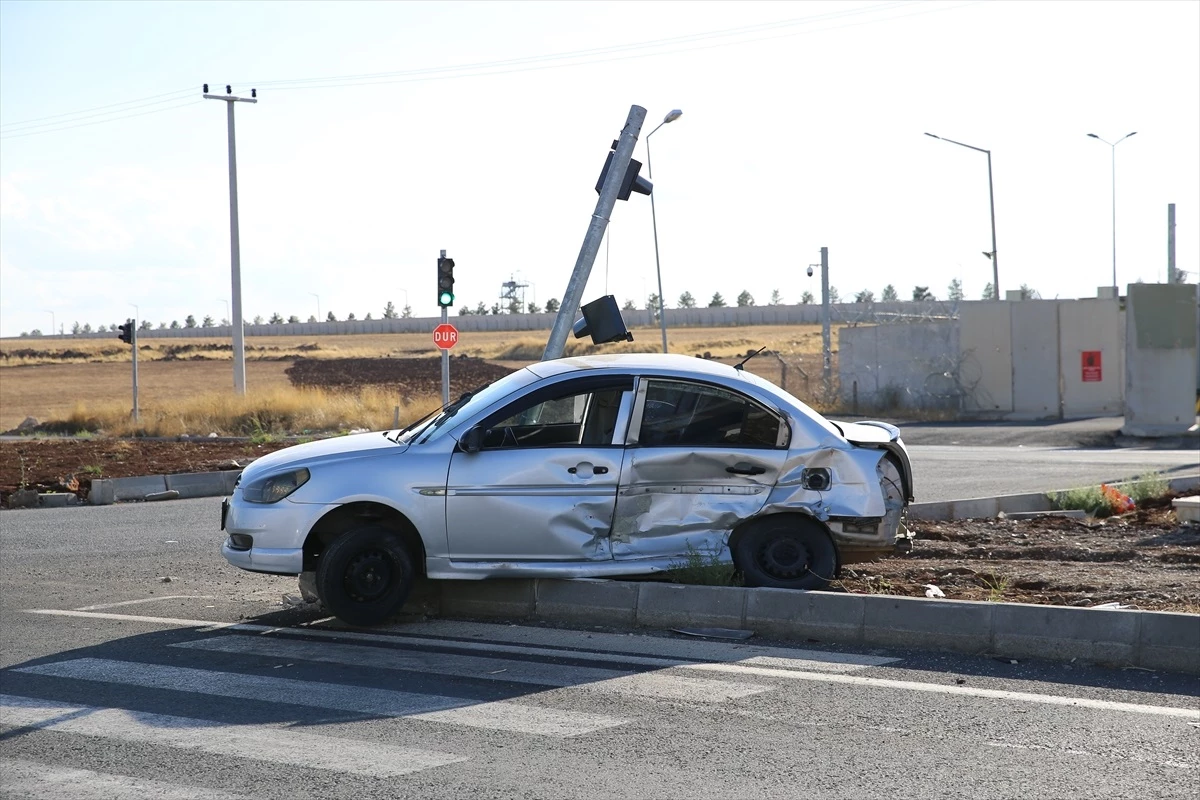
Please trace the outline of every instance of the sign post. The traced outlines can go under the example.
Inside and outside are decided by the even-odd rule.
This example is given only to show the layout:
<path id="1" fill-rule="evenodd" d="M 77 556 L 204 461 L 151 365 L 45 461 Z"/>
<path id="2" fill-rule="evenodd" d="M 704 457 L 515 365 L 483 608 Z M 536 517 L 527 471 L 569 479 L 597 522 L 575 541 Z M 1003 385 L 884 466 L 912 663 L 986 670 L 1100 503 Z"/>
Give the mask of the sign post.
<path id="1" fill-rule="evenodd" d="M 433 335 L 434 344 L 441 350 L 442 366 L 442 389 L 443 405 L 449 404 L 449 351 L 458 341 L 458 332 L 455 326 L 447 322 L 447 310 L 442 308 L 442 322 L 434 328 Z"/>

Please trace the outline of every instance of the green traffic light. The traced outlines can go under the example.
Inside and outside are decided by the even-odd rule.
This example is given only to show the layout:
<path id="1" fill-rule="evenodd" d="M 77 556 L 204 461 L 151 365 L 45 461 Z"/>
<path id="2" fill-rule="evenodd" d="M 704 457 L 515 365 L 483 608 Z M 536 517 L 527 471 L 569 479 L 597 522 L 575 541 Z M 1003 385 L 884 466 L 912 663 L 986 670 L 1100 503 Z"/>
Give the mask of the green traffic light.
<path id="1" fill-rule="evenodd" d="M 454 301 L 454 295 L 450 292 L 442 292 L 439 296 L 439 305 L 446 307 L 453 305 Z"/>

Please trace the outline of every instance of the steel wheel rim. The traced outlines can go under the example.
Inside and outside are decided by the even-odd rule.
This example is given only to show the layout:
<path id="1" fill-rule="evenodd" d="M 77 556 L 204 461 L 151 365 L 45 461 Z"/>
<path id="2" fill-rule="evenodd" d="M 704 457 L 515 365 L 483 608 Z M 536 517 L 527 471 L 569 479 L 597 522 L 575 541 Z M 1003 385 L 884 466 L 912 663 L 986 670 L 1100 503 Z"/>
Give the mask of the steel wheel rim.
<path id="1" fill-rule="evenodd" d="M 386 554 L 378 550 L 371 550 L 355 556 L 348 564 L 344 573 L 343 582 L 349 596 L 356 602 L 364 603 L 376 600 L 386 593 L 392 581 L 393 566 Z"/>
<path id="2" fill-rule="evenodd" d="M 808 572 L 811 561 L 811 552 L 803 542 L 792 536 L 777 536 L 765 542 L 758 552 L 758 563 L 765 572 L 778 579 L 792 579 Z"/>

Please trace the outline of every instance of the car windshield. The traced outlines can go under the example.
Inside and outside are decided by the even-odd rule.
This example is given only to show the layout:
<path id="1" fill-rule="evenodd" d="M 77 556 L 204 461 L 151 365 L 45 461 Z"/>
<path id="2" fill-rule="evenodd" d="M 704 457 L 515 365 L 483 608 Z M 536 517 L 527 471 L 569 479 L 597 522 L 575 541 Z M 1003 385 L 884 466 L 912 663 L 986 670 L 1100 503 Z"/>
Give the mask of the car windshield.
<path id="1" fill-rule="evenodd" d="M 420 444 L 440 438 L 450 428 L 445 424 L 453 417 L 469 418 L 477 411 L 489 406 L 494 402 L 537 380 L 537 376 L 525 369 L 521 369 L 474 392 L 462 403 L 452 403 L 432 419 L 412 432 L 409 440 Z"/>

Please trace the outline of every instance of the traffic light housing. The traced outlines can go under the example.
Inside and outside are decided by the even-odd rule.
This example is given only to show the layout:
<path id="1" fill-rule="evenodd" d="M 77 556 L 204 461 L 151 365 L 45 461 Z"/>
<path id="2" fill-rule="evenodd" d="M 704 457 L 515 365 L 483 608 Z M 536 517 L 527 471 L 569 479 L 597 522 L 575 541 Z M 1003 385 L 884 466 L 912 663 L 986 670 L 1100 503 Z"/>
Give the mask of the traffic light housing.
<path id="1" fill-rule="evenodd" d="M 443 307 L 451 307 L 455 303 L 453 270 L 455 265 L 453 258 L 439 257 L 437 265 L 438 306 Z"/>
<path id="2" fill-rule="evenodd" d="M 622 180 L 618 194 L 618 200 L 628 200 L 632 191 L 649 196 L 652 192 L 652 182 L 639 176 L 641 163 L 636 160 L 631 159 Z M 603 186 L 608 175 L 618 142 L 614 140 L 595 188 L 597 194 L 601 193 Z"/>
<path id="3" fill-rule="evenodd" d="M 134 345 L 136 337 L 135 322 L 131 319 L 119 326 L 119 339 L 124 343 Z"/>
<path id="4" fill-rule="evenodd" d="M 633 341 L 633 335 L 627 330 L 614 296 L 606 295 L 580 307 L 583 316 L 573 325 L 573 333 L 576 339 L 590 336 L 594 344 L 601 344 L 619 341 Z"/>

